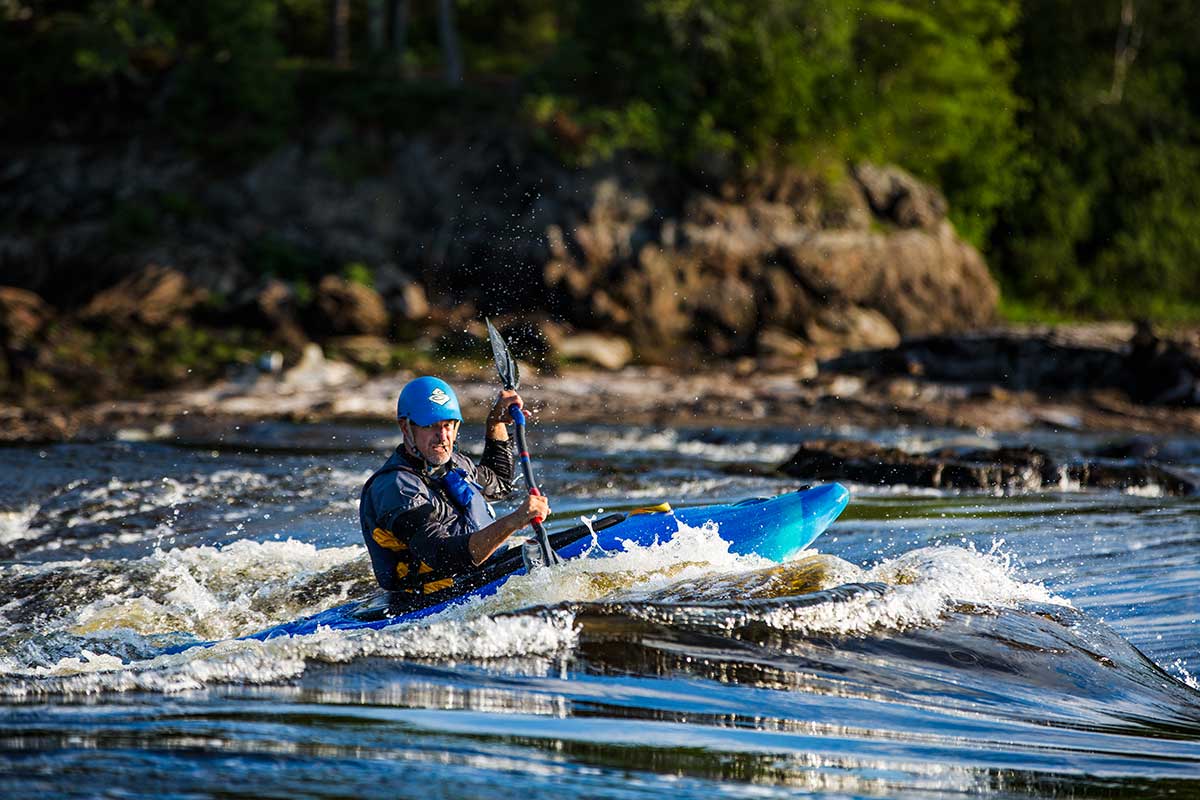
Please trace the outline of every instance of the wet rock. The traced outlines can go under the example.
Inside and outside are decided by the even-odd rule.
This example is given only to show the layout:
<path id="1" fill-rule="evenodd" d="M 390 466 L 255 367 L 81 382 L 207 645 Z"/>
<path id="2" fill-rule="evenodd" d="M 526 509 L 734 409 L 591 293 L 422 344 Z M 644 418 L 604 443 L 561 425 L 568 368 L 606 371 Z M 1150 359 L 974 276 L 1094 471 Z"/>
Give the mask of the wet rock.
<path id="1" fill-rule="evenodd" d="M 1200 485 L 1195 477 L 1187 473 L 1170 470 L 1154 464 L 1118 464 L 1091 461 L 1068 465 L 1064 468 L 1067 479 L 1085 487 L 1123 490 L 1133 488 L 1158 489 L 1164 494 L 1174 496 L 1196 494 L 1200 489 Z"/>
<path id="2" fill-rule="evenodd" d="M 207 293 L 195 286 L 185 274 L 173 268 L 152 264 L 123 279 L 114 286 L 97 294 L 80 312 L 79 317 L 85 321 L 124 325 L 133 322 L 153 328 L 161 328 L 186 324 L 188 313 L 207 297 Z"/>
<path id="3" fill-rule="evenodd" d="M 806 480 L 842 480 L 875 485 L 901 485 L 948 489 L 1026 491 L 1056 488 L 1074 482 L 1084 487 L 1109 489 L 1156 488 L 1166 494 L 1183 495 L 1195 493 L 1200 487 L 1193 477 L 1148 464 L 1126 465 L 1087 461 L 1060 465 L 1043 451 L 1031 447 L 965 451 L 943 450 L 916 454 L 859 441 L 820 440 L 803 444 L 779 470 L 787 475 Z"/>
<path id="4" fill-rule="evenodd" d="M 1161 455 L 1165 455 L 1162 443 L 1156 439 L 1144 437 L 1138 437 L 1127 441 L 1114 443 L 1097 449 L 1091 453 L 1095 457 L 1120 460 L 1144 460 L 1148 461 L 1159 460 Z"/>

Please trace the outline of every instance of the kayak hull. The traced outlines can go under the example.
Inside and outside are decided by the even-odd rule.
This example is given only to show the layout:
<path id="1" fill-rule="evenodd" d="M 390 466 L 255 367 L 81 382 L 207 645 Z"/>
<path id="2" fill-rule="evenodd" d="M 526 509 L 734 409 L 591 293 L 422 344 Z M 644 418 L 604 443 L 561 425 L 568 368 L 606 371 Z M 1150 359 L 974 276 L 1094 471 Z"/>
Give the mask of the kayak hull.
<path id="1" fill-rule="evenodd" d="M 581 557 L 599 557 L 624 550 L 627 542 L 644 547 L 671 539 L 682 523 L 695 528 L 714 522 L 720 537 L 730 543 L 731 553 L 754 554 L 780 563 L 791 559 L 806 548 L 835 521 L 849 502 L 848 490 L 834 482 L 769 498 L 754 498 L 737 503 L 683 508 L 668 512 L 633 513 L 594 533 L 582 527 L 551 536 L 553 546 L 563 560 Z M 347 629 L 376 628 L 423 619 L 453 606 L 495 594 L 510 577 L 526 572 L 518 552 L 509 551 L 494 568 L 495 577 L 460 594 L 411 610 L 397 610 L 396 597 L 384 591 L 366 601 L 350 603 L 242 638 L 264 640 L 280 636 L 309 634 L 320 628 Z"/>

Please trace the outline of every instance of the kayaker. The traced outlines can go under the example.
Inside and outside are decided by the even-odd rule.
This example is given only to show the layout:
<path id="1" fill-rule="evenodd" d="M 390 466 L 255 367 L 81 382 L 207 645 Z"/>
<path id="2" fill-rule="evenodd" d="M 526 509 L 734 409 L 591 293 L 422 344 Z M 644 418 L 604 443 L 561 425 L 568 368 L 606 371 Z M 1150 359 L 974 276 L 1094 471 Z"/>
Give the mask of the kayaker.
<path id="1" fill-rule="evenodd" d="M 509 537 L 538 517 L 548 517 L 550 510 L 545 496 L 528 495 L 516 510 L 497 519 L 488 501 L 503 500 L 511 494 L 515 460 L 506 425 L 512 422 L 508 409 L 513 403 L 525 408 L 517 391 L 502 390 L 486 420 L 484 450 L 478 466 L 454 447 L 463 420 L 458 399 L 449 384 L 439 378 L 426 376 L 409 381 L 399 394 L 396 415 L 403 439 L 383 466 L 366 481 L 360 497 L 360 521 L 376 579 L 386 591 L 427 595 L 453 588 L 455 581 L 486 561 Z"/>

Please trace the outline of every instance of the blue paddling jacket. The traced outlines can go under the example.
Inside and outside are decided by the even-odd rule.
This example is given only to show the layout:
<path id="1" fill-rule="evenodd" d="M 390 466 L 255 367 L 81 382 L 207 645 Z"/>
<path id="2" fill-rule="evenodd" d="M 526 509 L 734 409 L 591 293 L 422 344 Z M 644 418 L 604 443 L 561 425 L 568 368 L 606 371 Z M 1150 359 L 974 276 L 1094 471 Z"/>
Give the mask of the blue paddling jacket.
<path id="1" fill-rule="evenodd" d="M 366 482 L 361 493 L 359 510 L 361 527 L 376 579 L 382 588 L 395 592 L 429 594 L 453 588 L 456 577 L 475 568 L 468 550 L 468 537 L 496 519 L 488 501 L 503 500 L 512 492 L 513 454 L 511 442 L 487 439 L 478 467 L 467 456 L 455 451 L 447 465 L 430 473 L 420 459 L 406 454 L 403 443 Z"/>

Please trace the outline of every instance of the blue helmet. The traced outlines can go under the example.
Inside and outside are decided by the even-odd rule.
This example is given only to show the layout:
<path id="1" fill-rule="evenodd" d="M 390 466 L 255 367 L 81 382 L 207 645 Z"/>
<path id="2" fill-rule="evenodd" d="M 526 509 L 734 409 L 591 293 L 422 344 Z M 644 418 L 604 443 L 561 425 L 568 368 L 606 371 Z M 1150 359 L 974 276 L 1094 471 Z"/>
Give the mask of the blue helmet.
<path id="1" fill-rule="evenodd" d="M 444 420 L 455 420 L 461 423 L 463 419 L 459 402 L 452 388 L 444 381 L 436 377 L 426 376 L 409 381 L 399 394 L 397 405 L 397 419 L 408 419 L 418 426 L 427 426 Z"/>

